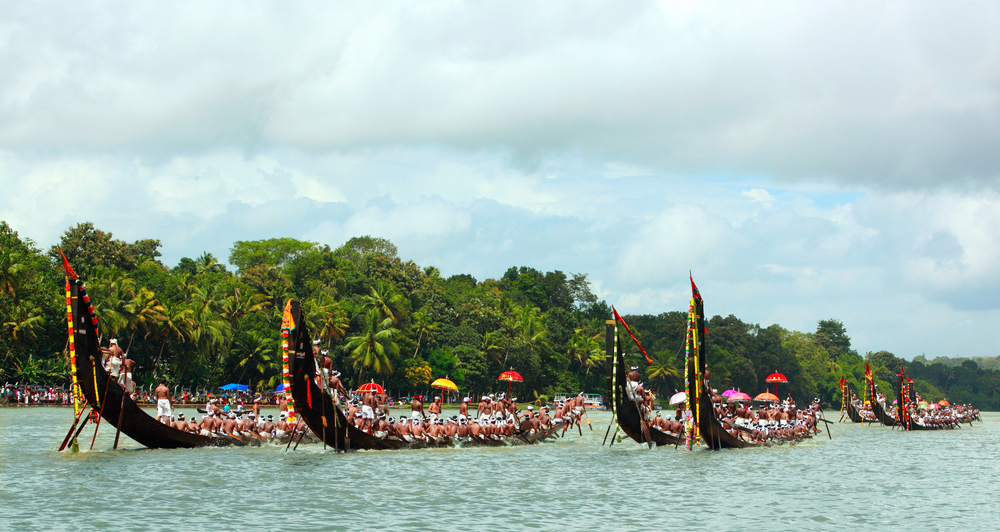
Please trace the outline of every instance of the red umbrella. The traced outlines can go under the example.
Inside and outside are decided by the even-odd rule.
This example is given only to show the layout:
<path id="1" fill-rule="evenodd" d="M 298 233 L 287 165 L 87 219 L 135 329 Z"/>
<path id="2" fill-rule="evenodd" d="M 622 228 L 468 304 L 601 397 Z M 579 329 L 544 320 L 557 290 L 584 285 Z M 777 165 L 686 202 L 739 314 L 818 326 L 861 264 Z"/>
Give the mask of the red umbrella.
<path id="1" fill-rule="evenodd" d="M 384 394 L 385 392 L 384 388 L 380 385 L 372 381 L 372 382 L 364 384 L 357 389 L 355 393 L 368 393 L 370 392 L 378 394 Z"/>
<path id="2" fill-rule="evenodd" d="M 770 383 L 775 383 L 775 396 L 778 392 L 778 383 L 787 383 L 788 379 L 781 373 L 775 372 L 768 376 L 765 380 L 765 382 Z"/>
<path id="3" fill-rule="evenodd" d="M 505 371 L 499 376 L 498 380 L 504 381 L 508 381 L 508 398 L 511 394 L 511 382 L 523 382 L 522 376 L 517 372 L 512 370 Z"/>

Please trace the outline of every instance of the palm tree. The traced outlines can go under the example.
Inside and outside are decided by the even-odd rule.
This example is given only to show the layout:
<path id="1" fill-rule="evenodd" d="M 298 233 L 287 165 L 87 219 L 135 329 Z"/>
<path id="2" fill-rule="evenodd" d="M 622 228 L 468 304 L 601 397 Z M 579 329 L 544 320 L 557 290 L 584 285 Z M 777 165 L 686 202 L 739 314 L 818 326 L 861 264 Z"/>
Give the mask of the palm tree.
<path id="1" fill-rule="evenodd" d="M 313 300 L 307 300 L 304 305 L 305 324 L 321 338 L 327 339 L 329 348 L 333 340 L 343 338 L 351 323 L 346 312 L 332 296 L 324 295 L 318 304 Z"/>
<path id="2" fill-rule="evenodd" d="M 413 314 L 414 321 L 414 325 L 417 329 L 419 331 L 417 345 L 412 358 L 416 358 L 420 347 L 422 338 L 427 335 L 428 339 L 433 339 L 435 332 L 440 328 L 437 324 L 429 319 L 429 317 L 423 311 L 419 311 Z"/>
<path id="3" fill-rule="evenodd" d="M 209 252 L 205 252 L 195 260 L 195 266 L 196 274 L 200 277 L 204 276 L 205 273 L 212 272 L 219 272 L 222 268 L 218 260 Z"/>
<path id="4" fill-rule="evenodd" d="M 387 374 L 394 370 L 390 358 L 398 355 L 399 350 L 398 346 L 393 340 L 394 335 L 397 331 L 391 327 L 392 322 L 390 317 L 379 321 L 380 313 L 377 308 L 373 308 L 369 311 L 364 330 L 359 335 L 348 338 L 346 348 L 355 367 L 362 372 L 369 369 L 376 373 Z"/>
<path id="5" fill-rule="evenodd" d="M 402 306 L 404 298 L 398 294 L 393 285 L 385 281 L 377 280 L 370 290 L 369 295 L 363 296 L 362 301 L 366 310 L 371 309 L 377 310 L 381 319 L 390 319 L 393 324 L 397 323 L 400 317 L 401 312 L 400 307 Z"/>
<path id="6" fill-rule="evenodd" d="M 145 287 L 141 287 L 134 292 L 124 308 L 124 314 L 127 320 L 127 328 L 131 331 L 129 345 L 124 352 L 128 353 L 136 335 L 141 333 L 144 338 L 149 335 L 163 318 L 164 307 L 159 302 L 152 291 Z"/>
<path id="7" fill-rule="evenodd" d="M 159 331 L 162 338 L 161 347 L 157 356 L 155 367 L 159 368 L 162 358 L 162 354 L 167 341 L 171 338 L 175 338 L 183 343 L 189 339 L 192 329 L 192 311 L 183 301 L 164 301 L 161 306 L 163 308 L 158 325 Z"/>
<path id="8" fill-rule="evenodd" d="M 241 382 L 248 368 L 255 371 L 261 376 L 256 385 L 256 389 L 273 389 L 278 378 L 276 361 L 280 360 L 275 351 L 276 339 L 261 334 L 257 331 L 251 330 L 237 340 L 230 353 L 238 357 L 237 367 L 245 368 L 237 382 Z"/>
<path id="9" fill-rule="evenodd" d="M 503 351 L 501 334 L 497 331 L 488 331 L 482 335 L 480 344 L 477 348 L 485 360 L 492 362 L 502 367 L 499 354 Z"/>
<path id="10" fill-rule="evenodd" d="M 5 363 L 11 351 L 20 351 L 21 344 L 36 340 L 36 331 L 45 324 L 45 320 L 40 309 L 33 306 L 28 301 L 21 301 L 13 310 L 7 321 L 2 324 L 5 331 L 9 331 L 10 337 L 14 342 L 5 354 L 4 359 Z"/>
<path id="11" fill-rule="evenodd" d="M 657 383 L 662 391 L 662 384 L 674 384 L 680 376 L 680 372 L 677 367 L 674 357 L 666 351 L 661 351 L 653 355 L 653 363 L 648 366 L 645 371 L 648 378 L 653 382 Z"/>
<path id="12" fill-rule="evenodd" d="M 549 333 L 545 326 L 541 310 L 531 304 L 527 304 L 518 311 L 514 324 L 514 335 L 511 347 L 529 357 L 533 358 L 545 351 L 550 350 L 551 346 L 548 340 Z M 506 366 L 506 356 L 503 365 Z"/>

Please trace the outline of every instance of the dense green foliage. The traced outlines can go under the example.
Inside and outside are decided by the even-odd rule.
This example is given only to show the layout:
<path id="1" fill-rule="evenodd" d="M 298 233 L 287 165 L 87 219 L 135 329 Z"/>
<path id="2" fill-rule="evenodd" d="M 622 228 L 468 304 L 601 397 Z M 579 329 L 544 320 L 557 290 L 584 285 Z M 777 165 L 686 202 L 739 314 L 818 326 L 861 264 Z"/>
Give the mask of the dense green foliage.
<path id="1" fill-rule="evenodd" d="M 603 338 L 610 307 L 592 293 L 586 275 L 512 267 L 500 278 L 480 281 L 466 274 L 443 278 L 438 270 L 400 259 L 391 241 L 367 236 L 353 238 L 338 248 L 286 238 L 235 242 L 228 261 L 238 269 L 231 272 L 208 252 L 196 258 L 183 258 L 172 268 L 159 262 L 159 240 L 121 241 L 85 222 L 69 229 L 47 254 L 0 221 L 0 353 L 0 378 L 9 381 L 64 384 L 67 376 L 63 278 L 58 246 L 87 284 L 107 339 L 114 335 L 137 363 L 136 382 L 147 384 L 162 376 L 179 385 L 214 387 L 230 382 L 248 383 L 256 390 L 272 389 L 279 383 L 281 354 L 278 329 L 285 300 L 301 298 L 308 328 L 322 341 L 351 386 L 372 379 L 385 384 L 395 395 L 426 391 L 431 380 L 447 376 L 464 391 L 482 393 L 503 387 L 495 377 L 510 367 L 525 376 L 516 393 L 526 399 L 563 392 L 603 392 L 606 378 Z M 803 400 L 815 396 L 839 404 L 838 380 L 844 376 L 858 389 L 865 367 L 840 321 L 822 320 L 813 334 L 745 323 L 734 316 L 714 316 L 708 323 L 708 351 L 713 385 L 720 389 L 737 388 L 753 394 L 766 389 L 765 376 L 779 370 L 790 379 L 779 391 Z M 627 356 L 643 368 L 652 387 L 662 396 L 682 387 L 686 312 L 670 312 L 658 315 L 625 316 L 655 361 L 649 366 L 630 343 Z M 964 364 L 956 368 L 916 362 L 909 368 L 925 396 L 972 402 L 987 408 L 998 407 L 997 370 L 986 371 Z M 901 361 L 888 352 L 867 354 L 883 386 L 891 386 Z"/>

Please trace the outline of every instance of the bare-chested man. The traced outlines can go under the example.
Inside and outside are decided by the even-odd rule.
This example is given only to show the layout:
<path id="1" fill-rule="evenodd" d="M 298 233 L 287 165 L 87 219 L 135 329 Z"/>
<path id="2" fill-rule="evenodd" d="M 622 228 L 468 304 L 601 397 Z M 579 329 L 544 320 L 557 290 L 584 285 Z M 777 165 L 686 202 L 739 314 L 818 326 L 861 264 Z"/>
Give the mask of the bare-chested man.
<path id="1" fill-rule="evenodd" d="M 328 392 L 333 396 L 334 404 L 338 405 L 340 404 L 339 400 L 341 395 L 345 397 L 350 395 L 344 386 L 340 378 L 341 374 L 339 371 L 332 371 L 329 378 Z"/>
<path id="2" fill-rule="evenodd" d="M 279 417 L 279 421 L 275 424 L 274 434 L 276 438 L 280 439 L 285 437 L 289 433 L 289 429 L 287 421 L 287 413 L 280 413 Z"/>
<path id="3" fill-rule="evenodd" d="M 424 419 L 425 415 L 422 402 L 421 401 L 422 396 L 414 396 L 411 402 L 411 419 L 416 420 L 420 420 Z"/>
<path id="4" fill-rule="evenodd" d="M 477 408 L 477 419 L 488 419 L 492 411 L 490 404 L 490 399 L 486 396 L 482 396 Z"/>
<path id="5" fill-rule="evenodd" d="M 109 359 L 108 367 L 109 373 L 113 379 L 119 379 L 122 362 L 124 358 L 123 352 L 118 345 L 117 339 L 113 338 L 110 341 L 108 348 L 100 348 L 101 352 Z"/>
<path id="6" fill-rule="evenodd" d="M 412 433 L 414 440 L 425 441 L 427 440 L 427 434 L 421 423 L 416 419 L 412 419 Z"/>
<path id="7" fill-rule="evenodd" d="M 322 389 L 324 389 L 324 383 L 329 383 L 329 379 L 333 371 L 333 360 L 328 355 L 328 349 L 323 349 L 319 351 L 319 356 L 316 360 L 321 374 L 316 376 L 316 384 Z"/>
<path id="8" fill-rule="evenodd" d="M 234 412 L 230 412 L 228 416 L 222 423 L 222 432 L 228 435 L 233 436 L 237 434 L 238 428 L 238 423 L 236 419 L 236 415 Z"/>
<path id="9" fill-rule="evenodd" d="M 182 431 L 187 431 L 187 422 L 185 419 L 185 413 L 178 413 L 177 420 L 172 423 L 171 426 L 176 429 Z"/>
<path id="10" fill-rule="evenodd" d="M 430 419 L 435 422 L 439 417 L 441 413 L 441 396 L 435 396 L 434 400 L 428 408 L 428 412 L 430 413 Z"/>
<path id="11" fill-rule="evenodd" d="M 154 391 L 155 397 L 157 401 L 157 417 L 160 419 L 161 423 L 169 425 L 172 412 L 172 398 L 169 389 L 166 385 L 166 379 L 161 379 L 159 386 Z"/>
<path id="12" fill-rule="evenodd" d="M 465 397 L 459 407 L 459 415 L 458 417 L 460 424 L 462 420 L 468 420 L 468 407 L 470 399 L 467 397 Z"/>
<path id="13" fill-rule="evenodd" d="M 361 411 L 364 422 L 365 428 L 371 430 L 375 422 L 375 411 L 378 405 L 373 392 L 369 391 L 363 395 L 363 403 Z"/>
<path id="14" fill-rule="evenodd" d="M 629 394 L 630 398 L 634 400 L 636 395 L 636 391 L 639 385 L 641 379 L 641 375 L 638 369 L 638 366 L 631 366 L 630 371 L 627 375 L 627 390 Z"/>

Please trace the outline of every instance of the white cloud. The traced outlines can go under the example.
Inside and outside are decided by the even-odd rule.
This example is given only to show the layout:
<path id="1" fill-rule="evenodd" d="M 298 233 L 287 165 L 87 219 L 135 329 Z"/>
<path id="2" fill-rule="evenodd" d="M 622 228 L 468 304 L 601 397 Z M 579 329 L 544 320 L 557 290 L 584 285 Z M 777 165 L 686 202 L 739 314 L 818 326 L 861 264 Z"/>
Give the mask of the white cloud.
<path id="1" fill-rule="evenodd" d="M 233 241 L 288 235 L 336 245 L 353 236 L 371 234 L 393 239 L 406 259 L 483 279 L 520 265 L 589 273 L 599 293 L 635 313 L 685 309 L 687 270 L 693 270 L 713 312 L 805 329 L 828 316 L 843 319 L 861 348 L 994 355 L 1000 338 L 994 329 L 1000 298 L 1000 159 L 994 141 L 1000 137 L 1000 42 L 995 36 L 1000 10 L 994 3 L 967 4 L 961 11 L 938 3 L 754 6 L 666 1 L 522 4 L 467 3 L 274 5 L 156 4 L 100 5 L 61 3 L 11 5 L 0 17 L 0 217 L 47 247 L 71 224 L 88 220 L 124 239 L 162 238 L 168 262 L 209 250 L 222 257 Z M 954 340 L 955 322 L 976 333 Z"/>

